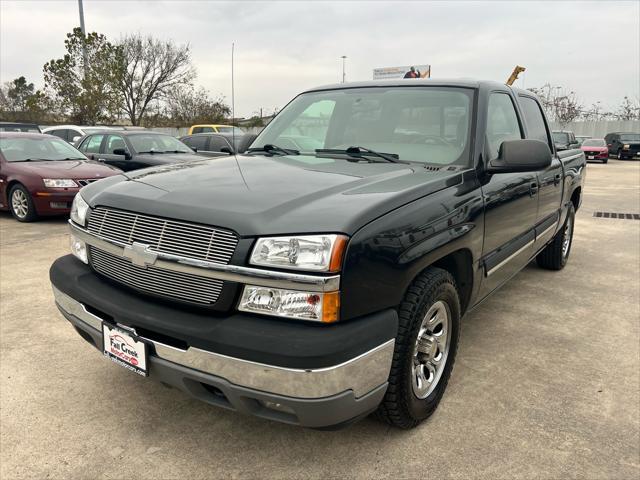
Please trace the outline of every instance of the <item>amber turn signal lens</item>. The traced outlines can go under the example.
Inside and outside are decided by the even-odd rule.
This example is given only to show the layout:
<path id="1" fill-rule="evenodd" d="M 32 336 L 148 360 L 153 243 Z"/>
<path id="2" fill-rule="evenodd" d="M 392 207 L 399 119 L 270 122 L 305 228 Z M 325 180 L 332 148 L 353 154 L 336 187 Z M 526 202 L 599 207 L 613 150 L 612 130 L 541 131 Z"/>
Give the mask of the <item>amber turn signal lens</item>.
<path id="1" fill-rule="evenodd" d="M 340 292 L 336 291 L 337 292 L 327 292 L 323 294 L 322 323 L 331 323 L 335 322 L 339 320 L 340 300 Z"/>
<path id="2" fill-rule="evenodd" d="M 342 235 L 338 235 L 334 243 L 329 266 L 329 272 L 337 272 L 341 270 L 344 255 L 348 241 L 348 237 Z"/>

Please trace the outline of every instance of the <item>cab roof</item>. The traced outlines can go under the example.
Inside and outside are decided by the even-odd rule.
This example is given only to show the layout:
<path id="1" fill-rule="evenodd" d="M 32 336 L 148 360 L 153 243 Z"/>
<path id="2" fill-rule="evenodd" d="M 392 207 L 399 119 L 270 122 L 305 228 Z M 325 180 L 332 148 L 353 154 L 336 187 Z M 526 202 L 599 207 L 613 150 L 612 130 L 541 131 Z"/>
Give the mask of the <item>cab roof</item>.
<path id="1" fill-rule="evenodd" d="M 516 92 L 521 93 L 526 93 L 532 95 L 532 92 L 507 86 L 503 83 L 492 81 L 485 81 L 463 78 L 461 79 L 407 79 L 377 80 L 343 83 L 331 84 L 317 87 L 306 90 L 304 93 L 316 91 L 358 88 L 384 87 L 395 86 L 400 87 L 423 86 L 441 86 L 480 89 L 510 88 Z"/>

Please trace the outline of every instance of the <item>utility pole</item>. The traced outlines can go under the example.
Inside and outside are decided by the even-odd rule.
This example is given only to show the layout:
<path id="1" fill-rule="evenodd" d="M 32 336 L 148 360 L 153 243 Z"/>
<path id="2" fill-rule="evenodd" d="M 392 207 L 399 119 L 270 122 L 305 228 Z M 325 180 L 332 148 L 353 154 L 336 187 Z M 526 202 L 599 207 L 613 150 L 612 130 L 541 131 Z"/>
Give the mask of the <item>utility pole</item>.
<path id="1" fill-rule="evenodd" d="M 86 38 L 87 40 L 84 18 L 83 4 L 82 0 L 78 0 L 79 12 L 80 21 L 80 25 L 83 36 L 83 48 L 84 76 L 86 81 L 88 73 L 88 57 L 86 47 Z"/>
<path id="2" fill-rule="evenodd" d="M 342 83 L 345 83 L 345 63 L 347 56 L 343 55 L 342 57 L 341 55 L 342 61 Z"/>

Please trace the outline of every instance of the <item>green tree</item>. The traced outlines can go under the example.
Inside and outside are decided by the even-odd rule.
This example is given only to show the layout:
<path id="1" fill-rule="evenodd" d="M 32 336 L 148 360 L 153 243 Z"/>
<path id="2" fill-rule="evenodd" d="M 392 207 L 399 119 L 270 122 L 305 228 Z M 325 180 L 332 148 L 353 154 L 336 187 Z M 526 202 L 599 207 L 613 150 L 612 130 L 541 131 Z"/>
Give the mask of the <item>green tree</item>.
<path id="1" fill-rule="evenodd" d="M 122 101 L 119 86 L 123 72 L 122 52 L 120 48 L 111 44 L 104 35 L 93 32 L 84 36 L 80 28 L 75 28 L 72 33 L 67 34 L 67 38 L 64 43 L 67 52 L 61 59 L 53 59 L 44 65 L 45 89 L 52 94 L 53 100 L 60 113 L 68 117 L 70 121 L 80 124 L 93 124 L 111 121 L 116 117 L 121 109 Z M 83 51 L 86 47 L 87 64 L 84 63 Z"/>
<path id="2" fill-rule="evenodd" d="M 35 122 L 42 121 L 42 117 L 47 115 L 47 111 L 49 107 L 48 99 L 44 93 L 39 90 L 35 90 L 34 84 L 28 82 L 24 76 L 21 76 L 7 83 L 0 89 L 0 119 L 10 121 L 31 121 Z"/>

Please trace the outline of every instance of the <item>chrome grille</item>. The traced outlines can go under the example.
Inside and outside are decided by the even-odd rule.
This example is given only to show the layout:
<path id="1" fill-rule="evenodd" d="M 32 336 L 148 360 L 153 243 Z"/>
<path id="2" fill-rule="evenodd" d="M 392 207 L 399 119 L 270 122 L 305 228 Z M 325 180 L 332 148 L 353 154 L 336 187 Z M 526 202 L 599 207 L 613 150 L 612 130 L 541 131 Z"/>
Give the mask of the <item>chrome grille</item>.
<path id="1" fill-rule="evenodd" d="M 112 240 L 128 244 L 135 242 L 147 244 L 153 251 L 208 261 L 220 264 L 227 264 L 234 252 L 238 242 L 238 238 L 234 233 L 212 227 L 173 220 L 169 220 L 131 212 L 100 207 L 91 211 L 88 222 L 88 232 Z"/>
<path id="2" fill-rule="evenodd" d="M 176 272 L 151 266 L 145 268 L 134 265 L 127 259 L 109 253 L 89 245 L 89 252 L 91 264 L 96 271 L 111 279 L 141 291 L 166 297 L 199 304 L 211 304 L 216 302 L 222 289 L 223 281 L 181 272 Z"/>

